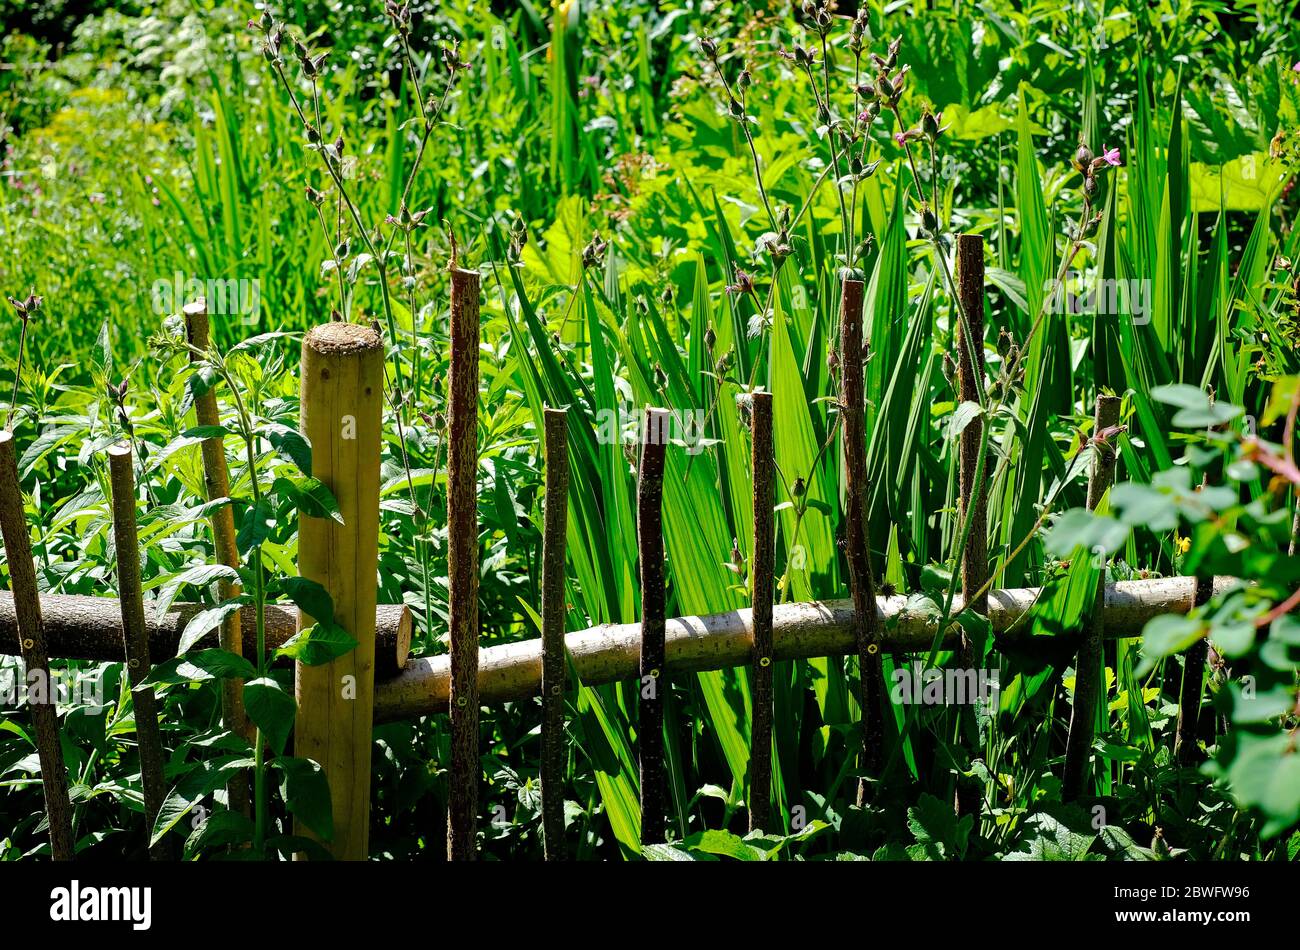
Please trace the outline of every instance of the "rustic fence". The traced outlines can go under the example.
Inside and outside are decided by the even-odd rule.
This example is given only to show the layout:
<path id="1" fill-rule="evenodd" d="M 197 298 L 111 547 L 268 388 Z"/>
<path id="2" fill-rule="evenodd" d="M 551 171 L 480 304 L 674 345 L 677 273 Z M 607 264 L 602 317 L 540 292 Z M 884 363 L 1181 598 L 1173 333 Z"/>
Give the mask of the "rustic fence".
<path id="1" fill-rule="evenodd" d="M 881 671 L 882 656 L 950 649 L 971 662 L 963 627 L 910 608 L 904 596 L 876 596 L 868 553 L 862 386 L 862 283 L 844 281 L 839 342 L 841 437 L 846 473 L 846 544 L 851 600 L 774 605 L 773 404 L 782 394 L 755 393 L 751 405 L 754 512 L 751 582 L 753 608 L 700 617 L 666 618 L 661 510 L 667 411 L 647 406 L 638 471 L 637 517 L 642 621 L 564 633 L 564 546 L 568 476 L 567 417 L 564 408 L 545 409 L 545 508 L 540 638 L 480 649 L 477 606 L 477 419 L 480 281 L 474 271 L 452 270 L 448 493 L 450 654 L 411 660 L 411 616 L 406 607 L 376 604 L 383 376 L 383 341 L 370 328 L 338 323 L 315 328 L 302 341 L 301 427 L 313 446 L 314 474 L 336 495 L 343 522 L 301 515 L 298 570 L 330 593 L 337 622 L 358 642 L 355 649 L 322 666 L 296 665 L 295 754 L 317 760 L 330 783 L 335 836 L 323 845 L 338 859 L 367 858 L 373 723 L 446 713 L 451 719 L 448 856 L 473 858 L 479 771 L 479 706 L 542 696 L 542 812 L 546 857 L 562 858 L 563 709 L 574 676 L 584 685 L 636 681 L 643 843 L 665 840 L 666 799 L 663 756 L 664 700 L 671 676 L 752 665 L 755 685 L 748 804 L 751 829 L 769 824 L 773 662 L 849 654 L 858 657 L 863 717 L 860 770 L 871 777 L 882 767 L 882 721 L 890 714 Z M 119 599 L 39 594 L 19 483 L 13 434 L 0 431 L 0 523 L 13 593 L 0 596 L 0 652 L 15 654 L 47 677 L 50 656 L 127 662 L 133 687 L 148 674 L 152 658 L 174 656 L 183 630 L 201 606 L 175 603 L 162 613 L 145 609 L 137 562 L 119 556 Z M 1178 578 L 1098 585 L 1095 608 L 1070 645 L 1080 652 L 1067 755 L 1065 795 L 1078 795 L 1088 771 L 1103 637 L 1134 637 L 1152 616 L 1186 612 L 1230 579 Z M 961 519 L 977 542 L 966 547 L 954 616 L 966 602 L 988 619 L 997 650 L 1020 641 L 1038 589 L 989 590 L 985 512 L 973 505 L 978 429 L 960 441 Z M 71 860 L 70 806 L 53 695 L 31 701 L 54 859 Z M 958 241 L 958 281 L 968 323 L 959 332 L 958 390 L 975 398 L 983 333 L 983 245 L 965 235 Z M 151 687 L 134 694 L 148 822 L 161 805 L 161 750 Z M 117 551 L 135 550 L 136 493 L 127 451 L 110 450 Z M 262 638 L 270 651 L 315 621 L 299 611 L 269 606 Z M 247 653 L 253 634 L 248 611 L 234 614 L 201 645 Z M 203 458 L 209 499 L 228 493 L 225 452 L 220 437 L 203 441 Z M 215 513 L 211 524 L 217 559 L 238 566 L 229 506 Z M 1114 453 L 1105 446 L 1096 453 L 1088 494 L 1089 506 L 1096 506 L 1114 473 Z M 223 688 L 223 716 L 229 729 L 248 734 L 238 681 Z M 185 309 L 191 343 L 207 346 L 207 319 L 201 306 Z M 1097 405 L 1098 432 L 1114 425 L 1119 401 L 1103 395 Z M 200 425 L 217 424 L 217 405 L 210 393 L 195 404 Z M 958 788 L 957 808 L 972 809 L 970 791 Z M 232 806 L 247 800 L 247 788 L 231 786 Z"/>

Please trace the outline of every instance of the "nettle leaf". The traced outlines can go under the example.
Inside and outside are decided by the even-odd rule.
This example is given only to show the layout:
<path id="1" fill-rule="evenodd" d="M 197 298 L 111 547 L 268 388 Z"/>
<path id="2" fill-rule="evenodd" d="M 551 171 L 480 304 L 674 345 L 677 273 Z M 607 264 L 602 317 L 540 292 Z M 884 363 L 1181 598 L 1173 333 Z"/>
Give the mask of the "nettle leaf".
<path id="1" fill-rule="evenodd" d="M 280 589 L 298 608 L 317 621 L 332 621 L 334 614 L 334 607 L 331 595 L 320 583 L 305 577 L 286 577 L 279 582 Z"/>
<path id="2" fill-rule="evenodd" d="M 276 655 L 292 658 L 308 666 L 320 665 L 331 661 L 355 649 L 357 642 L 343 627 L 331 621 L 322 621 L 300 631 L 276 651 Z"/>
<path id="3" fill-rule="evenodd" d="M 205 425 L 203 426 L 197 426 L 186 429 L 181 434 L 182 438 L 191 439 L 205 440 L 212 438 L 223 438 L 230 434 L 230 430 L 227 426 L 221 425 Z"/>
<path id="4" fill-rule="evenodd" d="M 246 595 L 241 596 L 223 602 L 217 606 L 203 610 L 193 616 L 187 624 L 181 635 L 177 651 L 178 655 L 184 654 L 206 635 L 220 626 L 226 618 L 251 602 L 251 598 Z"/>
<path id="5" fill-rule="evenodd" d="M 255 827 L 251 820 L 239 812 L 227 810 L 218 810 L 209 815 L 194 831 L 186 841 L 184 852 L 187 858 L 192 857 L 206 850 L 216 849 L 252 841 L 254 837 Z"/>
<path id="6" fill-rule="evenodd" d="M 244 555 L 254 547 L 263 543 L 269 536 L 275 524 L 275 515 L 274 508 L 269 499 L 264 496 L 246 510 L 241 521 L 236 541 L 239 552 Z"/>
<path id="7" fill-rule="evenodd" d="M 244 700 L 249 717 L 263 733 L 273 751 L 278 755 L 282 753 L 293 726 L 297 707 L 293 696 L 286 692 L 274 678 L 263 677 L 248 681 L 244 687 Z"/>
<path id="8" fill-rule="evenodd" d="M 148 685 L 169 685 L 186 682 L 195 682 L 216 679 L 237 678 L 246 679 L 256 676 L 256 670 L 248 660 L 231 652 L 217 648 L 212 648 L 192 652 L 174 658 L 154 667 L 143 682 Z"/>
<path id="9" fill-rule="evenodd" d="M 338 504 L 331 490 L 318 479 L 311 477 L 292 479 L 282 477 L 275 479 L 272 488 L 274 493 L 292 503 L 304 514 L 310 517 L 334 520 L 340 524 L 344 523 Z"/>
<path id="10" fill-rule="evenodd" d="M 222 579 L 236 581 L 240 578 L 236 570 L 226 565 L 216 564 L 204 564 L 190 568 L 173 578 L 165 584 L 157 600 L 150 606 L 159 615 L 166 614 L 183 586 L 207 586 Z"/>
<path id="11" fill-rule="evenodd" d="M 287 809 L 323 840 L 330 841 L 333 837 L 332 805 L 328 782 L 319 764 L 313 760 L 305 758 L 277 756 L 271 764 L 281 772 L 281 794 Z"/>
<path id="12" fill-rule="evenodd" d="M 731 832 L 716 830 L 707 830 L 689 835 L 682 843 L 690 851 L 716 855 L 742 861 L 765 861 L 766 855 L 764 851 L 748 843 Z"/>
<path id="13" fill-rule="evenodd" d="M 205 761 L 186 774 L 169 794 L 160 809 L 152 831 L 150 845 L 155 844 L 177 825 L 193 808 L 206 798 L 225 786 L 234 773 L 256 766 L 254 759 L 240 755 L 231 755 Z"/>
<path id="14" fill-rule="evenodd" d="M 196 400 L 210 391 L 221 379 L 220 375 L 213 365 L 205 360 L 193 364 L 193 371 L 186 379 L 186 390 L 191 400 Z"/>
<path id="15" fill-rule="evenodd" d="M 925 848 L 927 859 L 958 858 L 965 852 L 970 832 L 973 826 L 973 816 L 967 815 L 959 819 L 955 816 L 952 807 L 929 793 L 920 796 L 916 806 L 908 808 L 908 825 L 917 843 Z"/>
<path id="16" fill-rule="evenodd" d="M 293 463 L 304 476 L 312 476 L 312 449 L 310 443 L 305 436 L 295 429 L 279 423 L 267 423 L 258 432 L 269 441 L 280 456 Z"/>

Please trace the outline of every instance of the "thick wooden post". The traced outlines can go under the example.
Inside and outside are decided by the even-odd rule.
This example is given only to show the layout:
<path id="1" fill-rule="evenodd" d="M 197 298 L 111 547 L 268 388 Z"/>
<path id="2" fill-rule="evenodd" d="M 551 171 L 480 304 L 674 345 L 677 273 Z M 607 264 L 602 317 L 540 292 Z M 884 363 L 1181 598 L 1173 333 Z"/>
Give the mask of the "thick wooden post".
<path id="1" fill-rule="evenodd" d="M 959 402 L 980 403 L 981 379 L 984 370 L 985 278 L 983 237 L 979 235 L 963 234 L 957 237 L 956 272 L 957 290 L 964 319 L 958 319 L 956 337 L 958 356 L 957 385 Z M 971 597 L 983 588 L 988 579 L 987 522 L 987 486 L 974 484 L 984 425 L 982 416 L 975 416 L 959 436 L 959 508 L 963 525 L 968 518 L 971 525 L 961 559 L 961 583 L 964 602 L 976 613 L 987 616 L 988 603 L 987 592 L 972 602 Z M 976 815 L 977 829 L 983 794 L 982 786 L 975 782 L 959 781 L 956 792 L 956 808 L 959 815 Z M 963 629 L 959 654 L 961 665 L 969 670 L 976 662 L 972 645 Z M 963 735 L 969 735 L 975 728 L 973 709 L 967 706 L 961 713 L 964 721 Z M 980 750 L 973 746 L 967 750 L 974 756 Z"/>
<path id="2" fill-rule="evenodd" d="M 448 617 L 452 674 L 451 699 L 452 760 L 449 781 L 448 852 L 449 860 L 473 860 L 475 850 L 478 783 L 480 779 L 478 673 L 479 629 L 478 604 L 477 439 L 478 369 L 480 336 L 479 273 L 452 265 L 451 272 L 451 297 L 448 438 Z"/>
<path id="3" fill-rule="evenodd" d="M 665 842 L 666 811 L 663 726 L 666 689 L 666 634 L 662 500 L 665 459 L 670 413 L 667 409 L 646 407 L 644 415 L 637 488 L 637 528 L 642 620 L 639 662 L 637 740 L 639 753 L 642 845 Z"/>
<path id="4" fill-rule="evenodd" d="M 206 495 L 209 501 L 229 496 L 228 470 L 223 437 L 213 436 L 202 441 L 201 447 Z M 237 571 L 240 565 L 232 507 L 226 504 L 212 512 L 210 519 L 216 560 Z M 222 717 L 226 728 L 251 740 L 253 731 L 243 706 L 243 681 L 235 677 L 221 680 Z M 205 301 L 196 301 L 183 308 L 188 342 L 197 350 L 206 352 L 210 344 L 209 322 Z M 238 655 L 242 654 L 242 629 L 240 611 L 235 611 L 223 619 L 219 633 L 220 648 Z M 215 390 L 209 389 L 194 400 L 196 422 L 199 427 L 214 427 L 220 425 L 220 414 Z M 250 798 L 247 772 L 233 774 L 227 786 L 230 808 L 245 815 L 249 813 Z M 218 583 L 218 593 L 223 602 L 241 595 L 239 582 L 223 577 Z M 190 352 L 191 362 L 200 359 L 198 353 Z"/>
<path id="5" fill-rule="evenodd" d="M 115 547 L 117 558 L 124 652 L 131 687 L 144 797 L 146 840 L 150 838 L 167 790 L 164 778 L 164 755 L 158 720 L 156 700 L 152 686 L 140 686 L 152 667 L 141 582 L 138 536 L 136 521 L 136 492 L 134 472 L 134 453 L 128 444 L 118 444 L 108 448 Z M 172 856 L 170 842 L 161 839 L 149 849 L 151 860 L 166 860 Z"/>
<path id="6" fill-rule="evenodd" d="M 348 323 L 331 323 L 311 329 L 303 341 L 301 379 L 301 428 L 312 446 L 312 473 L 334 493 L 343 522 L 301 515 L 299 537 L 299 574 L 324 586 L 333 599 L 334 620 L 358 642 L 354 650 L 319 666 L 296 665 L 297 714 L 294 753 L 320 763 L 328 780 L 332 800 L 334 836 L 326 846 L 338 860 L 366 860 L 368 851 L 375 647 L 381 433 L 384 386 L 384 352 L 381 337 L 370 328 Z M 299 612 L 300 631 L 318 620 Z M 296 822 L 296 834 L 312 834 L 301 822 Z"/>
<path id="7" fill-rule="evenodd" d="M 565 761 L 564 716 L 566 680 L 566 662 L 564 644 L 565 622 L 565 539 L 567 527 L 567 501 L 569 477 L 566 409 L 546 408 L 545 413 L 545 502 L 542 561 L 542 702 L 543 708 L 541 782 L 545 860 L 565 859 L 563 778 Z"/>
<path id="8" fill-rule="evenodd" d="M 772 393 L 755 391 L 751 396 L 753 544 L 751 575 L 753 643 L 752 665 L 754 678 L 753 713 L 750 758 L 749 827 L 752 831 L 769 828 L 772 769 L 773 679 L 773 631 L 774 559 L 775 555 L 773 405 Z"/>
<path id="9" fill-rule="evenodd" d="M 1082 795 L 1088 776 L 1098 702 L 1103 696 L 1103 650 L 1105 570 L 1103 565 L 1097 584 L 1094 605 L 1088 616 L 1085 637 L 1076 659 L 1075 686 L 1062 783 L 1062 799 L 1071 802 Z M 1096 400 L 1093 435 L 1095 455 L 1088 485 L 1087 508 L 1095 511 L 1113 481 L 1117 460 L 1114 445 L 1102 434 L 1118 425 L 1121 397 L 1113 395 L 1099 395 Z"/>
<path id="10" fill-rule="evenodd" d="M 31 708 L 50 833 L 51 854 L 54 861 L 72 861 L 75 855 L 67 777 L 60 740 L 55 697 L 55 685 L 51 678 L 44 634 L 36 576 L 17 467 L 17 459 L 13 433 L 4 429 L 0 434 L 0 534 L 5 546 L 26 680 L 28 704 Z"/>
<path id="11" fill-rule="evenodd" d="M 860 674 L 859 698 L 862 718 L 861 764 L 864 774 L 858 785 L 858 804 L 864 804 L 870 799 L 870 780 L 878 777 L 883 763 L 884 717 L 886 697 L 880 648 L 880 624 L 869 557 L 868 505 L 869 489 L 867 484 L 862 320 L 864 285 L 860 280 L 846 279 L 842 281 L 840 349 L 839 358 L 841 370 L 840 411 L 846 481 L 846 518 L 845 541 L 852 598 L 855 606 L 855 634 Z"/>

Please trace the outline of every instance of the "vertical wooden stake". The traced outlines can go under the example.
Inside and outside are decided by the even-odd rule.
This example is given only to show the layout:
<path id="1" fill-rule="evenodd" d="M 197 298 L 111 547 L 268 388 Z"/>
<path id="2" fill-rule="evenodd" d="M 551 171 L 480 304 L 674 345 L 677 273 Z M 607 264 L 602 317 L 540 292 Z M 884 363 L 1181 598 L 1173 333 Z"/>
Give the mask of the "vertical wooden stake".
<path id="1" fill-rule="evenodd" d="M 666 810 L 663 729 L 665 695 L 668 688 L 665 673 L 665 596 L 662 509 L 663 480 L 670 413 L 667 409 L 646 407 L 644 415 L 637 488 L 637 528 L 640 575 L 642 625 L 639 664 L 639 696 L 637 738 L 639 753 L 642 845 L 665 842 Z"/>
<path id="2" fill-rule="evenodd" d="M 0 532 L 7 556 L 21 651 L 28 689 L 28 703 L 31 708 L 50 832 L 51 855 L 54 861 L 73 861 L 75 854 L 67 776 L 61 748 L 54 687 L 50 672 L 34 563 L 17 469 L 17 459 L 13 433 L 4 429 L 0 434 Z"/>
<path id="3" fill-rule="evenodd" d="M 966 322 L 958 321 L 957 334 L 959 399 L 964 402 L 979 403 L 979 375 L 983 373 L 983 359 L 985 312 L 983 239 L 980 235 L 964 234 L 957 237 L 957 283 Z M 977 415 L 963 430 L 960 437 L 959 504 L 963 519 L 970 517 L 972 525 L 961 566 L 962 593 L 966 599 L 983 587 L 988 578 L 987 529 L 987 491 L 979 491 L 974 508 L 967 512 L 975 493 L 974 476 L 985 421 Z M 987 593 L 975 603 L 965 600 L 966 605 L 981 614 L 987 614 Z M 970 648 L 963 633 L 963 652 L 968 654 Z M 970 338 L 966 338 L 966 324 L 969 324 Z"/>
<path id="4" fill-rule="evenodd" d="M 207 501 L 229 496 L 228 472 L 223 437 L 215 436 L 202 440 L 201 447 Z M 215 553 L 218 562 L 238 571 L 240 565 L 232 507 L 226 505 L 214 511 L 210 517 Z M 244 710 L 242 679 L 228 678 L 221 681 L 222 718 L 227 729 L 252 741 L 253 730 Z M 210 341 L 208 316 L 205 301 L 195 301 L 183 309 L 188 341 L 196 350 L 207 351 Z M 235 611 L 223 619 L 219 634 L 220 648 L 236 655 L 242 655 L 242 630 L 240 612 Z M 248 816 L 250 805 L 248 774 L 241 771 L 233 775 L 227 784 L 228 802 L 230 809 Z M 211 389 L 194 399 L 197 426 L 218 426 L 220 421 L 216 392 Z M 224 601 L 240 596 L 241 588 L 238 582 L 224 578 L 218 581 L 219 597 Z M 200 358 L 191 352 L 191 362 Z"/>
<path id="5" fill-rule="evenodd" d="M 754 692 L 750 763 L 749 827 L 750 831 L 769 828 L 772 770 L 773 656 L 772 608 L 774 592 L 774 560 L 775 556 L 773 406 L 772 393 L 754 392 L 751 399 L 753 512 L 752 608 Z"/>
<path id="6" fill-rule="evenodd" d="M 972 233 L 957 236 L 956 273 L 957 288 L 965 320 L 957 320 L 958 394 L 960 402 L 980 403 L 980 376 L 984 373 L 983 359 L 985 303 L 984 284 L 985 278 L 983 237 Z M 961 562 L 961 583 L 965 605 L 981 615 L 987 615 L 987 593 L 972 602 L 971 596 L 983 587 L 988 578 L 987 525 L 987 486 L 975 486 L 975 477 L 984 421 L 976 415 L 961 432 L 959 448 L 959 507 L 963 524 L 969 517 L 971 526 Z M 983 790 L 978 784 L 959 781 L 956 794 L 956 813 L 976 815 L 977 831 Z M 968 670 L 976 664 L 973 648 L 963 629 L 960 653 L 960 664 Z M 974 728 L 973 709 L 967 706 L 962 712 L 965 727 Z M 974 756 L 979 749 L 968 749 Z"/>
<path id="7" fill-rule="evenodd" d="M 565 409 L 547 408 L 544 413 L 545 461 L 545 501 L 542 564 L 542 700 L 543 710 L 542 735 L 541 787 L 545 860 L 552 861 L 565 859 L 563 773 L 565 760 L 564 719 L 566 681 L 564 584 L 565 578 L 565 545 L 569 472 L 567 448 L 567 414 Z"/>
<path id="8" fill-rule="evenodd" d="M 319 762 L 328 780 L 332 802 L 334 835 L 326 847 L 339 860 L 365 860 L 368 856 L 378 548 L 379 493 L 384 360 L 382 340 L 371 328 L 349 323 L 331 323 L 311 329 L 303 341 L 301 377 L 301 428 L 312 446 L 312 474 L 335 494 L 342 521 L 300 515 L 299 573 L 323 586 L 332 597 L 335 621 L 358 642 L 356 648 L 328 663 L 314 666 L 296 664 L 296 715 L 294 755 Z M 299 611 L 299 631 L 319 620 Z M 312 836 L 301 821 L 295 823 L 296 834 Z"/>
<path id="9" fill-rule="evenodd" d="M 141 582 L 136 515 L 136 492 L 134 472 L 134 453 L 128 444 L 117 444 L 108 449 L 112 502 L 114 536 L 118 567 L 119 594 L 123 627 L 124 652 L 132 692 L 145 807 L 146 841 L 150 838 L 167 790 L 164 778 L 164 757 L 158 719 L 156 698 L 152 687 L 139 685 L 149 674 L 151 661 Z M 148 850 L 152 860 L 166 860 L 171 856 L 168 841 L 161 840 Z"/>
<path id="10" fill-rule="evenodd" d="M 880 626 L 869 556 L 868 504 L 869 490 L 867 482 L 862 318 L 864 285 L 860 280 L 844 279 L 842 283 L 840 349 L 839 356 L 841 376 L 840 403 L 844 462 L 846 473 L 846 520 L 845 541 L 855 613 L 854 623 L 860 674 L 860 700 L 863 727 L 862 736 L 861 764 L 864 775 L 858 786 L 858 804 L 865 804 L 870 798 L 870 779 L 878 777 L 883 763 L 883 720 L 886 698 L 879 642 Z"/>
<path id="11" fill-rule="evenodd" d="M 1088 616 L 1085 636 L 1076 660 L 1074 695 L 1062 783 L 1062 800 L 1072 801 L 1081 796 L 1088 777 L 1092 743 L 1095 733 L 1096 708 L 1102 693 L 1103 671 L 1103 648 L 1102 644 L 1105 573 L 1104 564 L 1099 576 L 1093 608 Z M 1122 397 L 1111 395 L 1099 395 L 1096 400 L 1093 435 L 1095 456 L 1088 484 L 1087 507 L 1094 512 L 1114 479 L 1117 457 L 1110 439 L 1102 439 L 1102 433 L 1118 424 Z"/>
<path id="12" fill-rule="evenodd" d="M 1185 650 L 1183 655 L 1184 661 L 1180 682 L 1179 709 L 1176 725 L 1174 752 L 1176 761 L 1183 766 L 1194 766 L 1201 757 L 1197 739 L 1197 727 L 1199 719 L 1201 695 L 1204 687 L 1204 672 L 1208 654 L 1208 640 L 1202 637 Z M 1213 577 L 1197 572 L 1195 577 L 1194 598 L 1193 604 L 1197 607 L 1207 604 L 1213 595 Z M 1208 484 L 1208 476 L 1204 476 L 1201 483 L 1202 491 Z"/>
<path id="13" fill-rule="evenodd" d="M 477 272 L 453 266 L 451 270 L 451 297 L 448 444 L 448 607 L 451 657 L 450 711 L 452 738 L 452 758 L 449 789 L 448 856 L 451 861 L 474 859 L 478 784 L 481 770 L 479 751 L 478 653 L 479 649 L 478 608 L 477 435 L 480 279 Z"/>

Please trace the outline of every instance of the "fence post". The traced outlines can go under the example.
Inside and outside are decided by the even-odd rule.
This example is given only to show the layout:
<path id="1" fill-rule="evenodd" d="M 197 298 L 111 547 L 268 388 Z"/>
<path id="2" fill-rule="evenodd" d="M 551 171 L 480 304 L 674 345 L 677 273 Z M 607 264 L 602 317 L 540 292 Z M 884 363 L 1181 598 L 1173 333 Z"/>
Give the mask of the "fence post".
<path id="1" fill-rule="evenodd" d="M 775 543 L 774 530 L 774 487 L 773 398 L 769 392 L 754 392 L 751 397 L 753 534 L 752 587 L 753 670 L 754 678 L 753 709 L 750 764 L 749 829 L 753 831 L 768 828 L 771 796 L 773 697 L 773 611 Z"/>
<path id="2" fill-rule="evenodd" d="M 956 280 L 962 318 L 957 321 L 956 336 L 958 356 L 957 385 L 959 402 L 980 403 L 981 379 L 984 369 L 985 288 L 984 245 L 982 235 L 962 234 L 957 237 Z M 988 579 L 987 524 L 988 487 L 974 484 L 984 425 L 983 417 L 976 415 L 966 426 L 959 436 L 959 507 L 962 521 L 971 520 L 961 564 L 961 585 L 965 607 L 981 615 L 987 615 L 987 593 L 972 601 L 973 595 L 984 587 Z M 977 831 L 983 793 L 982 783 L 963 781 L 959 775 L 955 799 L 958 815 L 975 815 Z M 961 665 L 969 670 L 975 662 L 973 647 L 963 628 L 959 653 Z M 959 714 L 964 720 L 963 736 L 975 728 L 973 709 L 965 706 Z M 967 748 L 975 756 L 977 748 Z"/>
<path id="3" fill-rule="evenodd" d="M 839 409 L 842 421 L 842 447 L 846 476 L 846 519 L 845 540 L 851 590 L 855 611 L 855 635 L 860 675 L 859 698 L 863 725 L 861 762 L 864 775 L 858 786 L 857 802 L 864 805 L 868 800 L 871 780 L 878 778 L 883 761 L 885 697 L 882 658 L 880 652 L 880 626 L 869 556 L 868 505 L 865 434 L 865 391 L 863 373 L 863 334 L 862 321 L 864 286 L 861 280 L 843 279 L 842 284 L 839 364 L 841 373 Z"/>
<path id="4" fill-rule="evenodd" d="M 641 808 L 641 844 L 665 842 L 664 704 L 667 689 L 664 566 L 664 550 L 662 532 L 662 500 L 666 445 L 668 438 L 669 410 L 646 407 L 644 414 L 637 489 L 637 528 L 642 620 L 639 663 L 637 737 L 639 753 Z"/>
<path id="5" fill-rule="evenodd" d="M 1184 651 L 1184 663 L 1180 678 L 1179 709 L 1176 721 L 1174 752 L 1175 759 L 1181 766 L 1194 766 L 1202 756 L 1197 741 L 1201 697 L 1204 686 L 1204 675 L 1208 654 L 1208 638 L 1201 637 Z M 1200 570 L 1195 572 L 1193 607 L 1201 607 L 1208 603 L 1213 595 L 1213 577 Z M 1208 474 L 1202 477 L 1201 490 L 1209 485 Z"/>
<path id="6" fill-rule="evenodd" d="M 544 413 L 545 465 L 545 502 L 542 565 L 542 700 L 543 710 L 542 735 L 541 786 L 545 860 L 564 860 L 564 822 L 563 771 L 565 759 L 564 724 L 566 661 L 564 644 L 565 622 L 565 538 L 567 527 L 567 501 L 569 474 L 567 447 L 567 414 L 565 409 L 547 408 Z"/>
<path id="7" fill-rule="evenodd" d="M 448 617 L 452 678 L 450 699 L 452 758 L 449 781 L 448 857 L 451 861 L 474 859 L 478 785 L 481 769 L 479 757 L 478 632 L 477 443 L 478 373 L 480 335 L 480 274 L 454 265 L 451 269 L 451 294 L 447 500 L 448 546 Z"/>
<path id="8" fill-rule="evenodd" d="M 17 458 L 13 433 L 7 429 L 0 432 L 0 535 L 4 542 L 13 593 L 19 643 L 28 685 L 28 703 L 31 708 L 50 832 L 51 855 L 54 861 L 72 861 L 75 855 L 75 844 L 71 828 L 71 810 L 52 680 L 50 672 L 34 564 L 17 469 Z"/>
<path id="9" fill-rule="evenodd" d="M 321 666 L 296 665 L 297 714 L 294 754 L 320 763 L 328 780 L 332 802 L 334 836 L 326 846 L 338 860 L 366 860 L 368 852 L 377 585 L 380 453 L 384 383 L 384 351 L 380 336 L 368 327 L 347 323 L 331 323 L 311 329 L 303 341 L 301 379 L 301 428 L 312 446 L 312 474 L 334 493 L 342 521 L 300 515 L 299 574 L 324 586 L 333 599 L 334 620 L 358 642 L 353 650 Z M 300 611 L 298 621 L 300 631 L 316 621 Z M 312 832 L 298 821 L 295 833 L 310 836 Z"/>
<path id="10" fill-rule="evenodd" d="M 155 823 L 167 791 L 164 779 L 164 756 L 158 721 L 156 700 L 152 686 L 139 684 L 149 675 L 151 661 L 141 582 L 136 514 L 136 485 L 134 473 L 134 452 L 129 444 L 120 443 L 108 448 L 112 502 L 114 536 L 118 573 L 124 652 L 132 693 L 145 808 L 146 840 L 151 840 Z M 168 860 L 171 850 L 170 843 L 164 839 L 148 848 L 152 860 Z"/>
<path id="11" fill-rule="evenodd" d="M 1097 586 L 1093 607 L 1088 616 L 1084 639 L 1076 659 L 1075 686 L 1062 783 L 1062 799 L 1068 802 L 1080 797 L 1087 779 L 1099 699 L 1102 695 L 1105 570 L 1103 563 Z M 1094 457 L 1088 485 L 1087 509 L 1095 511 L 1113 479 L 1117 461 L 1115 449 L 1103 434 L 1118 424 L 1122 397 L 1102 394 L 1096 398 L 1093 434 Z"/>
<path id="12" fill-rule="evenodd" d="M 201 447 L 207 501 L 229 496 L 230 491 L 223 436 L 203 439 Z M 231 505 L 223 505 L 211 513 L 210 520 L 216 556 L 219 562 L 235 570 L 241 566 Z M 228 730 L 252 740 L 253 732 L 243 706 L 243 681 L 235 677 L 221 680 L 222 720 Z M 188 342 L 196 350 L 206 352 L 210 344 L 209 321 L 205 301 L 201 300 L 184 306 L 183 311 Z M 223 619 L 219 633 L 220 648 L 236 655 L 243 655 L 241 611 L 236 610 Z M 248 816 L 250 803 L 248 772 L 240 771 L 232 775 L 226 785 L 231 809 Z M 196 423 L 201 427 L 216 427 L 221 423 L 215 388 L 209 389 L 194 399 Z M 229 601 L 241 594 L 239 582 L 224 578 L 217 583 L 221 601 Z M 190 362 L 200 359 L 198 352 L 190 351 Z"/>

